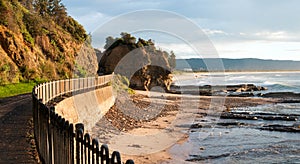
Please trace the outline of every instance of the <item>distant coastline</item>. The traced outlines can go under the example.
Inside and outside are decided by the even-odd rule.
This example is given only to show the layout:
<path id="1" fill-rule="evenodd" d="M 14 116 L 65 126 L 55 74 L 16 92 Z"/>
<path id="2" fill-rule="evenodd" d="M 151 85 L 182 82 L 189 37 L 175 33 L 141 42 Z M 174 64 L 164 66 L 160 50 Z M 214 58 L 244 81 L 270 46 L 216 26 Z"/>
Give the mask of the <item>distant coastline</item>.
<path id="1" fill-rule="evenodd" d="M 239 59 L 216 58 L 208 58 L 204 59 L 200 58 L 193 58 L 189 59 L 177 59 L 176 62 L 176 70 L 178 70 L 188 72 L 192 72 L 190 71 L 197 72 L 299 72 L 300 70 L 300 61 L 286 60 L 267 60 L 251 58 Z"/>
<path id="2" fill-rule="evenodd" d="M 296 73 L 300 72 L 300 70 L 231 70 L 217 71 L 211 70 L 213 71 L 207 71 L 209 70 L 203 71 L 205 70 L 199 71 L 189 71 L 179 70 L 175 70 L 176 73 L 224 73 L 222 72 L 227 73 L 278 73 L 276 72 L 281 73 L 291 73 L 295 72 Z"/>

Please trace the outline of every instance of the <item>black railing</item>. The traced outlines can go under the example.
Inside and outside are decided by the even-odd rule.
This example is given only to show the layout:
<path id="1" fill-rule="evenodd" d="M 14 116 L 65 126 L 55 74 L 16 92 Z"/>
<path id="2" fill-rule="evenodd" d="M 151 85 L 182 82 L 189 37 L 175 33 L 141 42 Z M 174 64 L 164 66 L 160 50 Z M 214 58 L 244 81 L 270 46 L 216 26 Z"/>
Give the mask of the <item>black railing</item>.
<path id="1" fill-rule="evenodd" d="M 121 157 L 119 152 L 115 151 L 110 155 L 110 153 L 107 145 L 100 145 L 97 139 L 92 139 L 88 133 L 84 133 L 84 125 L 80 123 L 76 124 L 74 130 L 74 125 L 64 118 L 56 113 L 54 107 L 49 107 L 45 104 L 58 96 L 72 92 L 99 86 L 106 84 L 112 79 L 112 75 L 109 75 L 96 78 L 92 80 L 89 78 L 79 80 L 78 86 L 73 85 L 78 79 L 65 80 L 41 84 L 35 87 L 32 94 L 33 100 L 33 108 L 34 134 L 37 148 L 42 162 L 48 164 L 91 164 L 121 164 Z M 127 160 L 125 164 L 133 164 L 133 160 Z M 43 92 L 47 91 L 47 93 Z"/>

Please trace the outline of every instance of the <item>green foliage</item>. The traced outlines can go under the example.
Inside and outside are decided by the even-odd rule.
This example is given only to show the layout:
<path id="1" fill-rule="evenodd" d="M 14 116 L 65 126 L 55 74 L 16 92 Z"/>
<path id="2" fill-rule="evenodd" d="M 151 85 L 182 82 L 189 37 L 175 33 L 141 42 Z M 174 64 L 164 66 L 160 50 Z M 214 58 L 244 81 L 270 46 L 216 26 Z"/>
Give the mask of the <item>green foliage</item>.
<path id="1" fill-rule="evenodd" d="M 86 40 L 88 35 L 87 35 L 85 30 L 84 30 L 83 26 L 78 23 L 77 21 L 70 17 L 68 17 L 67 20 L 62 27 L 70 33 L 76 40 L 80 41 L 84 41 Z"/>
<path id="2" fill-rule="evenodd" d="M 10 52 L 14 53 L 16 52 L 21 54 L 16 56 L 9 54 L 9 57 L 14 57 L 18 59 L 12 61 L 17 64 L 6 62 L 7 64 L 0 63 L 0 85 L 3 84 L 22 81 L 46 79 L 51 80 L 61 78 L 66 78 L 71 77 L 74 66 L 73 61 L 75 54 L 66 55 L 76 50 L 77 46 L 85 40 L 91 45 L 91 37 L 87 35 L 82 25 L 81 25 L 72 18 L 68 16 L 65 6 L 60 2 L 63 0 L 0 0 L 0 25 L 4 25 L 8 30 L 4 29 L 5 36 L 9 41 L 12 40 L 14 42 L 7 42 L 2 41 L 2 44 L 14 44 L 17 49 Z M 87 72 L 81 67 L 77 67 L 80 76 L 86 76 Z M 72 49 L 65 46 L 65 43 L 70 43 L 75 47 Z M 22 58 L 28 58 L 28 56 L 35 58 L 33 59 L 22 61 Z M 31 67 L 29 64 L 34 60 L 38 63 Z M 9 45 L 1 46 L 5 47 L 9 47 Z"/>
<path id="3" fill-rule="evenodd" d="M 9 84 L 0 86 L 0 98 L 8 97 L 17 95 L 26 93 L 30 93 L 35 85 L 38 84 L 35 82 L 28 82 L 30 83 L 25 83 Z"/>
<path id="4" fill-rule="evenodd" d="M 23 77 L 28 80 L 32 80 L 38 77 L 36 70 L 27 68 L 26 66 L 22 66 L 20 69 L 20 73 L 21 72 Z"/>
<path id="5" fill-rule="evenodd" d="M 34 44 L 34 40 L 31 35 L 27 30 L 23 31 L 22 32 L 22 33 L 24 40 L 33 46 Z"/>
<path id="6" fill-rule="evenodd" d="M 126 77 L 119 74 L 115 74 L 112 84 L 112 86 L 117 93 L 121 93 L 125 91 L 129 94 L 135 94 L 135 91 L 133 89 L 129 88 L 129 81 Z"/>
<path id="7" fill-rule="evenodd" d="M 0 67 L 0 72 L 6 72 L 10 71 L 10 66 L 7 64 L 5 64 Z"/>
<path id="8" fill-rule="evenodd" d="M 50 80 L 55 78 L 56 74 L 55 66 L 54 63 L 50 62 L 52 61 L 47 60 L 41 67 L 41 69 L 43 73 L 43 78 L 46 79 Z"/>
<path id="9" fill-rule="evenodd" d="M 81 66 L 77 63 L 75 63 L 75 75 L 78 77 L 86 77 L 87 75 L 87 71 Z"/>
<path id="10" fill-rule="evenodd" d="M 4 65 L 0 66 L 0 84 L 5 84 L 9 82 L 8 78 L 10 69 L 10 66 L 7 64 L 2 64 Z"/>
<path id="11" fill-rule="evenodd" d="M 9 13 L 7 3 L 5 0 L 0 0 L 0 19 L 1 17 L 0 21 L 0 25 L 1 24 L 5 26 L 8 26 L 8 22 L 7 15 Z"/>
<path id="12" fill-rule="evenodd" d="M 116 47 L 121 44 L 125 45 L 129 45 L 133 48 L 135 48 L 139 47 L 137 43 L 136 42 L 136 38 L 132 36 L 131 35 L 131 34 L 124 32 L 123 32 L 119 35 L 121 35 L 121 38 L 114 38 L 111 36 L 107 37 L 106 39 L 106 43 L 104 47 L 106 49 L 112 49 Z"/>
<path id="13" fill-rule="evenodd" d="M 2 85 L 7 84 L 12 82 L 14 83 L 18 83 L 19 81 L 19 73 L 15 70 L 14 69 L 12 65 L 8 63 L 6 62 L 8 61 L 0 61 L 0 85 Z"/>
<path id="14" fill-rule="evenodd" d="M 43 20 L 37 15 L 30 13 L 25 13 L 23 17 L 23 21 L 25 25 L 28 32 L 34 37 L 41 35 L 42 35 L 45 29 L 44 27 L 43 29 Z"/>

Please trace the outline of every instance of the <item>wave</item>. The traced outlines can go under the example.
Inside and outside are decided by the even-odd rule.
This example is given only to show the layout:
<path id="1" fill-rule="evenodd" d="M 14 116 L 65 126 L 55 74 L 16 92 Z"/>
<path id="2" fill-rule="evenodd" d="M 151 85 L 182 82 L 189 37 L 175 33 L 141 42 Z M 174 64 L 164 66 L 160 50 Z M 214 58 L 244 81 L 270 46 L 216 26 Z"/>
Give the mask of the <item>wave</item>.
<path id="1" fill-rule="evenodd" d="M 290 91 L 295 92 L 299 90 L 300 90 L 300 86 L 298 86 L 282 83 L 277 83 L 269 82 L 265 82 L 264 85 L 265 86 L 270 90 L 286 91 Z"/>

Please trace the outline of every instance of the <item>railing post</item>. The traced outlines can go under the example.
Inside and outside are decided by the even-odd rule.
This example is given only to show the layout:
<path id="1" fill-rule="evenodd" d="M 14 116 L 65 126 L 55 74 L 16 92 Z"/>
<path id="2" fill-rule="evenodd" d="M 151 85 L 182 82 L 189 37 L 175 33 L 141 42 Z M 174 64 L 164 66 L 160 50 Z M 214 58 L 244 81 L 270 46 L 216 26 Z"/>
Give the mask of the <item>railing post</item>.
<path id="1" fill-rule="evenodd" d="M 84 126 L 84 125 L 80 123 L 75 125 L 76 131 L 76 164 L 84 163 L 83 162 L 83 153 L 82 148 L 83 150 L 82 144 L 83 140 Z"/>
<path id="2" fill-rule="evenodd" d="M 95 139 L 91 140 L 90 134 L 84 134 L 84 124 L 76 124 L 74 132 L 74 127 L 71 123 L 55 113 L 55 107 L 48 108 L 46 104 L 55 98 L 64 94 L 74 92 L 75 94 L 90 90 L 94 87 L 95 88 L 106 84 L 112 80 L 113 75 L 106 75 L 104 76 L 90 77 L 84 78 L 61 80 L 40 84 L 34 87 L 32 92 L 33 104 L 33 115 L 35 139 L 36 140 L 37 148 L 39 152 L 43 163 L 74 163 L 78 164 L 85 163 L 110 163 L 117 164 L 121 163 L 120 153 L 117 152 L 113 152 L 111 159 L 107 145 L 102 145 L 99 150 L 99 142 Z M 127 160 L 125 164 L 133 164 L 133 160 Z"/>
<path id="3" fill-rule="evenodd" d="M 134 164 L 134 161 L 130 159 L 128 160 L 127 160 L 125 164 Z"/>
<path id="4" fill-rule="evenodd" d="M 90 143 L 91 145 L 90 136 L 87 132 L 84 136 L 84 151 L 85 163 L 90 163 L 88 164 L 92 163 L 90 162 L 91 158 L 91 147 Z"/>
<path id="5" fill-rule="evenodd" d="M 104 144 L 104 145 L 101 146 L 100 155 L 101 160 L 101 164 L 104 164 L 104 160 L 106 164 L 107 163 L 110 163 L 109 152 L 108 146 Z"/>
<path id="6" fill-rule="evenodd" d="M 111 164 L 121 164 L 121 157 L 119 152 L 115 151 L 112 153 L 111 162 Z"/>
<path id="7" fill-rule="evenodd" d="M 53 116 L 55 113 L 55 107 L 50 107 L 49 114 L 49 119 L 48 123 L 49 121 L 48 132 L 48 139 L 49 151 L 48 149 L 49 153 L 49 163 L 53 163 L 53 127 L 52 120 Z"/>
<path id="8" fill-rule="evenodd" d="M 69 133 L 70 138 L 69 143 L 70 141 L 70 150 L 69 154 L 70 158 L 70 164 L 74 164 L 75 162 L 74 155 L 75 151 L 74 146 L 74 140 L 75 136 L 74 132 L 74 128 L 73 124 L 70 124 Z"/>
<path id="9" fill-rule="evenodd" d="M 99 142 L 95 139 L 93 139 L 92 142 L 92 164 L 99 164 L 100 163 L 99 158 L 99 153 L 100 155 L 99 150 Z"/>

